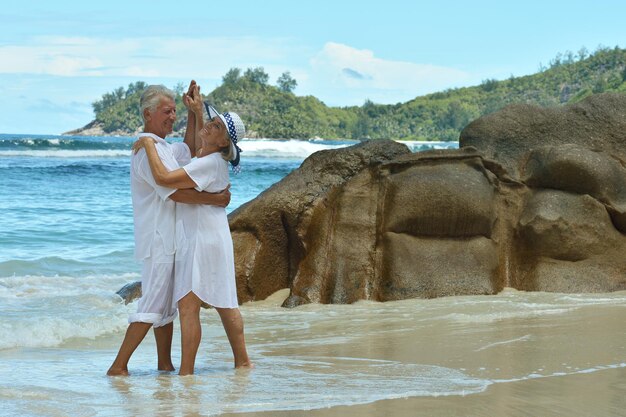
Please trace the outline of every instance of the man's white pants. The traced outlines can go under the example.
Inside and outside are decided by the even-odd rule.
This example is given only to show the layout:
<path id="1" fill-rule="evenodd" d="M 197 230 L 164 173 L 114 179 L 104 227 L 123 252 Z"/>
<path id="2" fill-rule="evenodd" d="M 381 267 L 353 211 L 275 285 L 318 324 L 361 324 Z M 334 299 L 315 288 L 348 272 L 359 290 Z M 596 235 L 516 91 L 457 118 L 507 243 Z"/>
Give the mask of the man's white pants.
<path id="1" fill-rule="evenodd" d="M 151 256 L 143 260 L 142 275 L 142 295 L 138 302 L 137 312 L 129 316 L 129 323 L 136 322 L 152 323 L 154 327 L 160 327 L 170 323 L 176 318 L 177 314 L 176 306 L 173 302 L 174 268 L 174 255 L 166 255 L 160 238 L 154 240 L 151 251 Z"/>

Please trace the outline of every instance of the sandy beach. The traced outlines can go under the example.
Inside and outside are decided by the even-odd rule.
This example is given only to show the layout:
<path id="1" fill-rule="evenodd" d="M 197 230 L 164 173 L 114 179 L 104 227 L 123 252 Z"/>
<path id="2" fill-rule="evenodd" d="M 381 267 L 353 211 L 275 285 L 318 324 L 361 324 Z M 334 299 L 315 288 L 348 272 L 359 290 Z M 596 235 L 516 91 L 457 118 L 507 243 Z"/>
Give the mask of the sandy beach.
<path id="1" fill-rule="evenodd" d="M 351 416 L 374 417 L 382 416 L 409 417 L 428 416 L 432 417 L 507 416 L 578 416 L 582 417 L 601 416 L 624 416 L 626 408 L 626 369 L 620 368 L 573 375 L 549 377 L 492 385 L 484 392 L 465 396 L 427 397 L 417 397 L 378 401 L 367 405 L 341 406 L 316 410 L 251 413 L 242 414 L 248 417 L 264 417 L 268 416 L 285 417 L 342 417 Z M 223 414 L 230 417 L 236 414 Z"/>
<path id="2" fill-rule="evenodd" d="M 473 317 L 460 312 L 455 313 L 457 323 L 441 326 L 428 326 L 431 330 L 416 329 L 393 338 L 382 337 L 369 339 L 368 343 L 353 343 L 340 349 L 330 348 L 326 355 L 343 355 L 349 352 L 353 356 L 385 359 L 408 363 L 426 363 L 453 367 L 490 382 L 484 391 L 465 395 L 419 396 L 378 401 L 364 405 L 342 406 L 313 410 L 255 413 L 248 413 L 247 416 L 366 416 L 514 416 L 626 416 L 626 334 L 623 326 L 626 310 L 624 305 L 596 306 L 563 310 L 554 305 L 546 315 L 538 315 L 502 311 L 478 312 Z M 507 290 L 510 296 L 529 296 L 536 299 L 555 297 L 550 294 L 530 294 Z M 423 303 L 440 303 L 451 302 L 451 307 L 455 304 L 454 299 L 422 301 Z M 582 300 L 590 295 L 563 295 L 563 297 Z M 456 301 L 467 300 L 476 297 L 461 297 Z M 459 327 L 464 320 L 468 325 Z"/>
<path id="3" fill-rule="evenodd" d="M 155 371 L 154 338 L 148 337 L 134 355 L 129 367 L 130 378 L 107 378 L 104 373 L 114 356 L 125 326 L 103 337 L 70 339 L 57 346 L 4 349 L 0 351 L 0 415 L 43 416 L 87 415 L 102 416 L 262 416 L 485 416 L 576 416 L 621 417 L 626 406 L 626 337 L 622 323 L 626 313 L 626 292 L 599 294 L 528 293 L 508 289 L 497 295 L 452 297 L 427 300 L 417 299 L 383 303 L 361 302 L 350 305 L 305 305 L 291 310 L 279 307 L 288 290 L 282 290 L 265 300 L 242 305 L 250 354 L 256 364 L 256 370 L 244 372 L 232 370 L 232 355 L 215 311 L 206 311 L 201 315 L 204 329 L 195 376 L 185 377 Z M 125 316 L 134 306 L 124 306 L 112 297 L 99 308 Z M 175 330 L 174 363 L 179 363 L 179 330 Z"/>

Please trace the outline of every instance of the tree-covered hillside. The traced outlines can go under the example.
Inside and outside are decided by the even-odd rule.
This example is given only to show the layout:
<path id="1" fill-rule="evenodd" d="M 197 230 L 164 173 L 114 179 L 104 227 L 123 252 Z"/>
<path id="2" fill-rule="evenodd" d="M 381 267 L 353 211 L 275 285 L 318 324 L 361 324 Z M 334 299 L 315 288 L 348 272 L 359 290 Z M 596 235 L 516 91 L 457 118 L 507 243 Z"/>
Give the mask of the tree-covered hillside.
<path id="1" fill-rule="evenodd" d="M 591 94 L 609 91 L 626 92 L 626 49 L 600 47 L 590 55 L 584 47 L 577 53 L 560 54 L 536 74 L 499 81 L 486 79 L 478 86 L 454 89 L 418 97 L 408 102 L 391 105 L 384 105 L 366 101 L 363 106 L 341 107 L 329 107 L 313 96 L 295 96 L 292 91 L 298 83 L 287 72 L 280 76 L 275 87 L 269 84 L 269 77 L 261 67 L 244 70 L 234 68 L 224 75 L 222 84 L 204 97 L 218 109 L 238 112 L 247 124 L 247 129 L 251 136 L 270 138 L 322 138 L 426 140 L 457 140 L 461 129 L 472 120 L 514 102 L 525 102 L 549 106 L 578 101 Z M 105 133 L 120 132 L 132 133 L 142 126 L 138 105 L 140 95 L 148 84 L 136 81 L 125 90 L 121 87 L 111 93 L 107 93 L 93 104 L 96 120 Z M 175 129 L 179 134 L 186 124 L 186 112 L 180 99 L 184 86 L 180 84 L 175 87 L 179 117 Z"/>

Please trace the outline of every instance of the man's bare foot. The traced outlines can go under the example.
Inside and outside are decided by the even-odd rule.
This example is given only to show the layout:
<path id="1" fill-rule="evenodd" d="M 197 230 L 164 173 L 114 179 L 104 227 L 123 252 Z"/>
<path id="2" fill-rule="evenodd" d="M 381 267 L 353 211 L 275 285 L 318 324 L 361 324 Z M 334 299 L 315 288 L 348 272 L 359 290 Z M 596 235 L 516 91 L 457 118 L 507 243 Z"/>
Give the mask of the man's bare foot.
<path id="1" fill-rule="evenodd" d="M 178 375 L 181 376 L 185 376 L 194 375 L 194 372 L 193 371 L 189 372 L 183 372 L 182 370 L 180 371 L 179 371 Z"/>
<path id="2" fill-rule="evenodd" d="M 125 368 L 115 368 L 111 367 L 107 372 L 107 376 L 129 376 L 129 373 L 127 369 Z"/>

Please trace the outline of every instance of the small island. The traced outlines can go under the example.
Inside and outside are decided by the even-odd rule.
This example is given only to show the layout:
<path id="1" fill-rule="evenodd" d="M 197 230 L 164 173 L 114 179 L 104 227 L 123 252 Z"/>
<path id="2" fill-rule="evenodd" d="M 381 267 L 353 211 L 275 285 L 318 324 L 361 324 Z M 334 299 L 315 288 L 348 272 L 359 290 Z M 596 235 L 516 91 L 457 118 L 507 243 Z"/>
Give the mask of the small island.
<path id="1" fill-rule="evenodd" d="M 269 76 L 262 67 L 243 70 L 237 68 L 230 69 L 222 78 L 222 84 L 204 97 L 219 109 L 226 109 L 239 113 L 246 122 L 249 138 L 294 139 L 309 139 L 319 137 L 327 139 L 353 139 L 358 140 L 379 139 L 435 141 L 457 141 L 462 129 L 472 121 L 514 103 L 534 104 L 546 107 L 576 103 L 593 94 L 608 92 L 626 93 L 626 49 L 600 47 L 591 54 L 584 48 L 576 53 L 568 52 L 558 55 L 535 74 L 498 81 L 492 79 L 484 80 L 479 86 L 451 89 L 415 98 L 407 102 L 387 105 L 374 103 L 368 100 L 361 106 L 329 107 L 314 96 L 298 96 L 292 93 L 298 82 L 287 72 L 280 76 L 275 85 L 270 85 Z M 132 136 L 141 129 L 142 123 L 138 108 L 139 98 L 148 83 L 137 81 L 126 88 L 120 87 L 93 103 L 95 119 L 84 127 L 64 133 L 70 135 L 115 135 Z M 186 124 L 186 113 L 181 97 L 186 86 L 181 83 L 174 87 L 177 97 L 178 120 L 174 128 L 174 135 L 183 135 Z"/>

